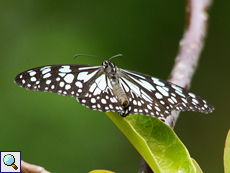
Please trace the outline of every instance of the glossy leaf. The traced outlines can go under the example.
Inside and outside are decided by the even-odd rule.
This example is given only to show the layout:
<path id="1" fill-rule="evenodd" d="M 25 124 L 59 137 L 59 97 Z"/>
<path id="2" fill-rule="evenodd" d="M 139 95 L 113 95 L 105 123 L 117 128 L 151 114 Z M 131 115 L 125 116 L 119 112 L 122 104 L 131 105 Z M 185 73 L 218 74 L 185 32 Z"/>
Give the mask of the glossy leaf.
<path id="1" fill-rule="evenodd" d="M 224 167 L 225 173 L 230 173 L 230 131 L 229 129 L 225 143 L 224 156 Z"/>
<path id="2" fill-rule="evenodd" d="M 203 173 L 201 169 L 195 160 L 192 158 L 193 163 L 196 169 L 196 173 Z"/>
<path id="3" fill-rule="evenodd" d="M 195 166 L 187 150 L 171 128 L 158 119 L 150 116 L 139 115 L 135 114 L 127 116 L 126 118 L 122 118 L 118 113 L 109 112 L 106 113 L 109 117 L 126 136 L 142 156 L 147 162 L 151 168 L 155 173 L 165 173 L 170 172 L 168 173 L 187 172 L 196 172 L 196 167 L 200 166 Z"/>

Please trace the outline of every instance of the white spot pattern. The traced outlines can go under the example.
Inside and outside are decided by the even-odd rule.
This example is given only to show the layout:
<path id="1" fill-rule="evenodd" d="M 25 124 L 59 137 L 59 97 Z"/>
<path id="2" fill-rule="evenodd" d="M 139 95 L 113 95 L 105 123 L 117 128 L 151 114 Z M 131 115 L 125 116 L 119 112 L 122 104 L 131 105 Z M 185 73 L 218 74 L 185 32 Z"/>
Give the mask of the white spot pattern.
<path id="1" fill-rule="evenodd" d="M 46 83 L 48 86 L 51 82 L 51 80 L 47 80 Z"/>
<path id="2" fill-rule="evenodd" d="M 71 89 L 71 85 L 70 84 L 66 84 L 65 87 L 66 91 L 67 90 Z"/>
<path id="3" fill-rule="evenodd" d="M 43 77 L 45 79 L 51 77 L 51 74 L 50 73 L 46 73 Z"/>
<path id="4" fill-rule="evenodd" d="M 61 66 L 61 69 L 60 67 L 59 72 L 66 73 L 71 72 L 70 66 Z"/>
<path id="5" fill-rule="evenodd" d="M 153 83 L 154 83 L 160 86 L 165 86 L 165 84 L 158 79 L 153 77 L 152 76 Z"/>
<path id="6" fill-rule="evenodd" d="M 75 83 L 76 87 L 81 88 L 83 87 L 82 83 L 78 81 Z"/>
<path id="7" fill-rule="evenodd" d="M 96 99 L 95 98 L 91 98 L 91 103 L 96 103 Z"/>
<path id="8" fill-rule="evenodd" d="M 102 97 L 101 101 L 104 105 L 105 104 L 107 103 L 105 99 L 103 98 Z"/>
<path id="9" fill-rule="evenodd" d="M 164 97 L 159 93 L 158 92 L 154 95 L 156 95 L 157 99 L 162 99 Z"/>
<path id="10" fill-rule="evenodd" d="M 64 78 L 65 82 L 68 83 L 72 83 L 74 79 L 74 75 L 72 74 L 67 74 Z"/>
<path id="11" fill-rule="evenodd" d="M 29 74 L 31 76 L 33 76 L 37 73 L 35 71 L 31 71 Z"/>
<path id="12" fill-rule="evenodd" d="M 46 66 L 29 70 L 21 73 L 15 78 L 15 82 L 23 87 L 31 90 L 50 91 L 59 94 L 76 97 L 81 104 L 93 110 L 105 111 L 112 111 L 120 113 L 123 116 L 134 113 L 154 116 L 164 120 L 170 115 L 172 110 L 188 110 L 197 111 L 205 113 L 209 113 L 213 110 L 212 106 L 200 97 L 178 86 L 154 77 L 147 75 L 117 68 L 115 65 L 108 61 L 104 61 L 103 64 L 109 63 L 105 66 L 75 65 L 62 65 Z M 125 106 L 121 105 L 120 100 L 126 100 L 129 104 Z M 111 85 L 110 81 L 114 81 L 113 86 Z M 113 76 L 113 80 L 111 80 L 111 76 Z"/>
<path id="13" fill-rule="evenodd" d="M 59 84 L 60 87 L 64 87 L 65 84 L 62 80 Z"/>
<path id="14" fill-rule="evenodd" d="M 59 76 L 64 77 L 66 74 L 67 73 L 58 73 Z"/>
<path id="15" fill-rule="evenodd" d="M 163 87 L 157 86 L 156 85 L 157 90 L 163 94 L 165 96 L 169 96 L 169 93 L 162 88 Z"/>
<path id="16" fill-rule="evenodd" d="M 35 77 L 31 77 L 31 82 L 35 82 L 37 79 Z"/>
<path id="17" fill-rule="evenodd" d="M 43 70 L 42 73 L 43 74 L 45 74 L 51 71 L 51 69 L 49 68 L 47 68 Z"/>
<path id="18" fill-rule="evenodd" d="M 94 76 L 97 72 L 96 70 L 95 72 L 88 74 L 88 72 L 82 72 L 78 74 L 77 79 L 80 80 L 84 80 L 82 81 L 87 82 L 90 78 L 91 80 L 92 76 Z"/>

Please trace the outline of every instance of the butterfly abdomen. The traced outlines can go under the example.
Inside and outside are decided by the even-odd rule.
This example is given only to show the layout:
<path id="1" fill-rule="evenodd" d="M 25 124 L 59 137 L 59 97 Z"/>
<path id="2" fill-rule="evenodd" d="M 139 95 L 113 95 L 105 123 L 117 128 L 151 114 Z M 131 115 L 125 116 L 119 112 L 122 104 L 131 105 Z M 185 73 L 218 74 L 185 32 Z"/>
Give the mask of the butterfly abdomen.
<path id="1" fill-rule="evenodd" d="M 129 102 L 126 94 L 123 89 L 119 83 L 117 79 L 111 79 L 111 77 L 109 82 L 111 83 L 111 86 L 112 84 L 114 94 L 116 95 L 118 99 L 120 104 L 121 104 L 122 107 L 127 107 L 129 104 Z"/>

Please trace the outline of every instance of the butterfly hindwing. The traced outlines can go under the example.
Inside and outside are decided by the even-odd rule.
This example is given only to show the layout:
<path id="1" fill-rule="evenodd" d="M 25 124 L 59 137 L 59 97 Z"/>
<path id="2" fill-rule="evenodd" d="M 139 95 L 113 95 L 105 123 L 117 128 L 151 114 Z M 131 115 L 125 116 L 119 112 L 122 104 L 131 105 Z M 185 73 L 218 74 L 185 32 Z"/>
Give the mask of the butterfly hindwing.
<path id="1" fill-rule="evenodd" d="M 83 105 L 91 109 L 106 112 L 112 111 L 115 112 L 120 112 L 123 110 L 117 99 L 118 98 L 114 95 L 112 86 L 111 86 L 109 81 L 105 74 L 101 74 L 101 75 L 94 79 L 94 80 L 91 85 L 87 86 L 87 88 L 85 88 L 85 93 L 84 97 L 80 97 L 76 99 Z"/>

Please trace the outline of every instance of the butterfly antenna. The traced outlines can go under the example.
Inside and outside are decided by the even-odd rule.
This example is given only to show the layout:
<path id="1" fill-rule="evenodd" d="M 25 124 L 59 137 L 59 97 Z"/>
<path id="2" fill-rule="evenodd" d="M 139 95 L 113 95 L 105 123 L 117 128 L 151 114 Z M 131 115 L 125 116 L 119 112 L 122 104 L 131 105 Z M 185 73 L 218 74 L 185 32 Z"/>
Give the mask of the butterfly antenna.
<path id="1" fill-rule="evenodd" d="M 105 60 L 104 58 L 98 56 L 92 55 L 80 54 L 78 54 L 74 56 L 74 59 L 79 56 L 86 56 L 91 57 L 95 57 Z"/>
<path id="2" fill-rule="evenodd" d="M 109 60 L 113 59 L 111 58 L 119 57 L 119 56 L 123 58 L 123 55 L 121 54 L 117 54 L 119 55 L 112 56 Z"/>

